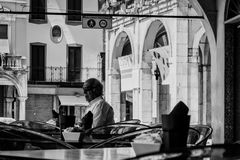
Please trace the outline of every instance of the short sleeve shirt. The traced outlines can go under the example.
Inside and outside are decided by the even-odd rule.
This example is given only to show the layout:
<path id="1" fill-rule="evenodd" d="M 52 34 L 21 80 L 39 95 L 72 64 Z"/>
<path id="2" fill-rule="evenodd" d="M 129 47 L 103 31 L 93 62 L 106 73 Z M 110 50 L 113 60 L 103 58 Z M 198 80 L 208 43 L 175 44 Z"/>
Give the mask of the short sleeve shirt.
<path id="1" fill-rule="evenodd" d="M 90 102 L 88 108 L 87 106 L 86 114 L 89 110 L 90 111 L 93 113 L 93 121 L 92 128 L 109 124 L 114 123 L 114 112 L 112 107 L 101 97 L 98 97 L 96 98 Z"/>

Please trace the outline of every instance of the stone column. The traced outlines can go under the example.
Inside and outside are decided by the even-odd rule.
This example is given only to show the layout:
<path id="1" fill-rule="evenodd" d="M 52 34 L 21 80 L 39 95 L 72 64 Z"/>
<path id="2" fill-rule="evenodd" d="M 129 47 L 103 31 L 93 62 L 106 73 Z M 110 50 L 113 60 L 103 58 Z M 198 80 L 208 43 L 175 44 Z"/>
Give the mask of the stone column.
<path id="1" fill-rule="evenodd" d="M 211 96 L 210 83 L 210 65 L 202 65 L 203 77 L 203 116 L 204 114 L 203 119 L 203 124 L 211 123 L 211 106 L 210 99 L 211 101 L 210 94 Z"/>
<path id="2" fill-rule="evenodd" d="M 151 69 L 149 68 L 142 68 L 140 71 L 140 86 L 141 84 L 140 91 L 140 98 L 139 113 L 140 113 L 139 117 L 142 121 L 144 123 L 150 124 L 152 121 L 152 76 Z"/>
<path id="3" fill-rule="evenodd" d="M 188 91 L 187 89 L 188 95 L 188 101 L 187 99 L 188 105 L 191 109 L 191 122 L 194 123 L 199 123 L 203 114 L 199 114 L 201 113 L 201 105 L 199 102 L 199 88 L 201 87 L 199 81 L 199 74 L 198 55 L 198 48 L 188 48 L 188 70 L 187 77 L 188 75 L 187 82 L 188 82 L 187 85 Z"/>
<path id="4" fill-rule="evenodd" d="M 17 108 L 17 113 L 20 113 L 18 115 L 20 116 L 15 118 L 18 120 L 25 120 L 26 118 L 26 105 L 25 104 L 27 97 L 17 97 L 17 98 L 19 101 L 19 106 Z"/>
<path id="5" fill-rule="evenodd" d="M 5 98 L 6 102 L 6 108 L 5 113 L 6 117 L 12 117 L 12 104 L 14 100 L 14 98 Z"/>
<path id="6" fill-rule="evenodd" d="M 120 121 L 121 114 L 120 111 L 120 105 L 121 107 L 120 100 L 120 93 L 121 95 L 120 86 L 120 75 L 118 71 L 114 69 L 111 69 L 110 73 L 108 74 L 109 78 L 109 82 L 111 82 L 107 85 L 109 85 L 109 90 L 110 98 L 108 102 L 111 104 L 114 110 L 114 117 L 116 122 Z"/>
<path id="7" fill-rule="evenodd" d="M 155 76 L 156 75 L 152 76 L 152 111 L 153 123 L 160 123 L 159 105 L 159 87 L 160 83 L 159 80 L 156 80 Z M 154 74 L 153 72 L 152 74 Z"/>
<path id="8" fill-rule="evenodd" d="M 188 103 L 188 95 L 189 97 L 188 90 L 188 20 L 184 19 L 177 19 L 177 26 L 176 39 L 177 37 L 176 46 L 176 80 L 175 85 L 176 83 L 176 90 L 173 92 L 176 92 L 176 96 L 177 97 L 171 96 L 177 100 L 170 100 L 177 103 L 178 101 L 182 101 L 187 104 L 186 105 L 190 107 Z M 176 104 L 172 104 L 171 102 L 171 107 L 172 107 Z M 192 109 L 190 108 L 189 108 L 190 110 Z"/>

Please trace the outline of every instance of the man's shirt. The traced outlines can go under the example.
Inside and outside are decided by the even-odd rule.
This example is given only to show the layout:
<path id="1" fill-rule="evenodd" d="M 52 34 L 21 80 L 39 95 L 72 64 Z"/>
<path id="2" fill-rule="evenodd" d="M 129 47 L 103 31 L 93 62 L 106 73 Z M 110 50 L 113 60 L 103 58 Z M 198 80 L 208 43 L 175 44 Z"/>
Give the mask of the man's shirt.
<path id="1" fill-rule="evenodd" d="M 114 123 L 114 112 L 112 107 L 111 107 L 101 96 L 96 98 L 89 103 L 89 105 L 86 110 L 86 114 L 89 110 L 90 111 L 93 113 L 93 121 L 92 128 L 105 125 Z"/>

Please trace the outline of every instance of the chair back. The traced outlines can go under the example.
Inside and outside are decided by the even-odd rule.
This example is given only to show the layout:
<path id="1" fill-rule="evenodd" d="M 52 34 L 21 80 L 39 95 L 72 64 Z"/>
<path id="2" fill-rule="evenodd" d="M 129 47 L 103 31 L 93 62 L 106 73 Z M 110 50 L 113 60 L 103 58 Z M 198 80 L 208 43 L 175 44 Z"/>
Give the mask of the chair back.
<path id="1" fill-rule="evenodd" d="M 127 120 L 118 122 L 116 123 L 133 123 L 140 124 L 141 122 L 141 120 L 137 119 L 129 119 L 131 120 Z"/>
<path id="2" fill-rule="evenodd" d="M 149 128 L 149 126 L 143 124 L 129 123 L 113 123 L 115 124 L 104 125 L 106 126 L 101 126 L 93 128 L 90 129 L 85 131 L 86 136 L 87 135 L 91 135 L 93 138 L 106 139 L 111 137 L 114 136 L 122 135 L 122 134 L 130 132 L 143 128 Z"/>
<path id="3" fill-rule="evenodd" d="M 204 125 L 198 124 L 200 125 L 191 125 L 191 127 L 199 131 L 200 132 L 200 136 L 198 140 L 195 142 L 195 146 L 205 146 L 207 142 L 207 140 L 211 137 L 213 130 L 211 126 L 209 125 Z"/>
<path id="4" fill-rule="evenodd" d="M 187 141 L 187 146 L 195 146 L 195 143 L 199 140 L 200 136 L 200 132 L 196 129 L 191 127 L 189 127 Z"/>
<path id="5" fill-rule="evenodd" d="M 187 146 L 194 146 L 197 141 L 199 140 L 200 136 L 200 132 L 196 129 L 190 126 L 188 131 L 187 142 Z M 155 124 L 150 127 L 160 127 L 161 129 L 162 125 L 163 124 L 157 123 L 159 124 Z"/>
<path id="6" fill-rule="evenodd" d="M 134 138 L 142 134 L 149 134 L 158 132 L 162 138 L 163 131 L 161 126 L 160 124 L 152 127 L 145 128 L 141 128 L 133 131 L 123 133 L 109 138 L 97 144 L 90 146 L 90 148 L 94 148 L 111 147 L 122 147 L 131 146 L 131 144 L 129 143 L 133 142 Z M 190 146 L 197 146 L 206 145 L 207 139 L 211 136 L 212 132 L 212 128 L 210 126 L 202 125 L 191 125 L 189 128 L 187 141 L 187 145 Z"/>
<path id="7" fill-rule="evenodd" d="M 162 134 L 162 128 L 156 127 L 150 127 L 146 128 L 143 128 L 133 131 L 126 133 L 124 133 L 120 135 L 106 139 L 105 141 L 95 144 L 89 147 L 90 148 L 94 148 L 111 147 L 129 147 L 131 146 L 131 142 L 133 142 L 134 138 L 142 134 L 146 134 L 157 133 Z"/>

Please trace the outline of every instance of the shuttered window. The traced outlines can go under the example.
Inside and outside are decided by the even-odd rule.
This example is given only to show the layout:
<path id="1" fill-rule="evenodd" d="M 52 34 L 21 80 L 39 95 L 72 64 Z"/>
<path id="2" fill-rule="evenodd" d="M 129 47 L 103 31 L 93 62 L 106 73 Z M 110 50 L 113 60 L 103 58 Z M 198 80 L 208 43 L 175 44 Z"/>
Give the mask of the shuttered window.
<path id="1" fill-rule="evenodd" d="M 2 24 L 0 24 L 0 39 L 8 39 L 8 25 Z"/>
<path id="2" fill-rule="evenodd" d="M 67 15 L 67 22 L 71 23 L 72 22 L 81 22 L 82 20 L 82 16 L 76 13 L 81 13 L 82 11 L 82 0 L 67 0 L 67 12 L 71 15 Z M 77 14 L 74 14 L 75 13 Z"/>
<path id="3" fill-rule="evenodd" d="M 37 13 L 45 13 L 46 11 L 47 6 L 46 1 L 47 0 L 30 0 L 30 12 L 34 12 L 33 13 L 29 15 L 29 21 L 35 23 L 45 23 L 47 22 L 47 18 L 46 14 L 34 14 Z"/>

